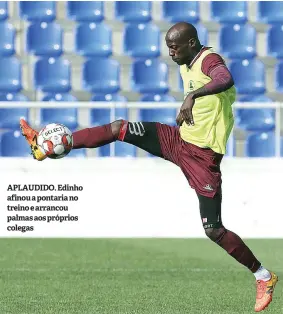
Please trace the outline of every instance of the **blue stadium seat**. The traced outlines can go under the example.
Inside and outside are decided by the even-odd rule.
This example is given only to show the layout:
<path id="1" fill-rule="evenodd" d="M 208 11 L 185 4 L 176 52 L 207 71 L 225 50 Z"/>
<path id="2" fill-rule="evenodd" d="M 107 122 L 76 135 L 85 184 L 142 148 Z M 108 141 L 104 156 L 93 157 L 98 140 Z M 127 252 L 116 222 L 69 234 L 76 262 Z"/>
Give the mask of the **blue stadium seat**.
<path id="1" fill-rule="evenodd" d="M 241 109 L 238 113 L 238 122 L 238 127 L 247 131 L 262 131 L 262 132 L 274 130 L 275 126 L 275 113 L 274 109 L 267 108 L 261 109 L 252 109 L 248 108 L 250 109 Z"/>
<path id="2" fill-rule="evenodd" d="M 0 1 L 0 21 L 6 20 L 9 16 L 8 7 L 8 2 L 6 1 Z"/>
<path id="3" fill-rule="evenodd" d="M 72 149 L 68 155 L 65 157 L 70 158 L 68 157 L 73 158 L 83 158 L 87 157 L 87 150 L 85 149 Z"/>
<path id="4" fill-rule="evenodd" d="M 31 152 L 30 148 L 27 144 L 25 138 L 21 135 L 20 131 L 8 131 L 10 132 L 5 132 L 1 137 L 1 155 L 4 157 L 31 157 Z"/>
<path id="5" fill-rule="evenodd" d="M 10 93 L 6 94 L 7 93 L 0 93 L 0 101 L 4 102 L 11 101 L 16 102 L 18 101 L 22 102 L 29 101 L 28 97 L 25 96 L 25 95 L 18 93 L 14 94 Z"/>
<path id="6" fill-rule="evenodd" d="M 67 14 L 68 18 L 74 20 L 78 22 L 99 22 L 103 20 L 104 18 L 104 6 L 103 1 L 68 1 L 67 4 Z"/>
<path id="7" fill-rule="evenodd" d="M 261 61 L 256 59 L 251 60 L 238 60 L 231 62 L 229 67 L 235 82 L 235 85 L 239 94 L 253 95 L 262 94 L 266 91 L 265 80 L 265 66 Z"/>
<path id="8" fill-rule="evenodd" d="M 160 33 L 159 28 L 155 25 L 151 23 L 145 24 L 130 24 L 125 27 L 124 34 L 124 50 L 125 54 L 135 58 L 145 58 L 158 57 L 160 54 Z"/>
<path id="9" fill-rule="evenodd" d="M 266 132 L 262 133 L 254 133 L 250 135 L 247 137 L 246 146 L 245 148 L 246 156 L 251 157 L 274 157 L 276 152 L 275 148 L 275 144 L 276 140 L 274 132 Z M 280 156 L 283 157 L 283 139 L 281 136 L 280 143 L 281 144 L 280 151 Z"/>
<path id="10" fill-rule="evenodd" d="M 110 113 L 110 109 L 108 108 L 94 108 L 90 110 L 90 122 L 91 126 L 98 126 L 110 123 L 111 121 Z"/>
<path id="11" fill-rule="evenodd" d="M 25 118 L 23 119 L 28 120 L 29 115 L 29 111 L 28 108 L 0 108 L 0 128 L 15 129 L 19 129 L 19 121 L 21 118 Z"/>
<path id="12" fill-rule="evenodd" d="M 91 101 L 95 101 L 102 102 L 107 101 L 112 102 L 110 101 L 117 102 L 126 102 L 128 101 L 127 98 L 119 94 L 96 94 L 92 96 Z"/>
<path id="13" fill-rule="evenodd" d="M 273 132 L 269 133 L 258 133 L 250 134 L 247 138 L 246 140 L 245 153 L 247 157 L 272 157 L 275 155 L 274 134 Z"/>
<path id="14" fill-rule="evenodd" d="M 44 126 L 51 123 L 60 123 L 66 126 L 71 130 L 75 130 L 78 126 L 78 115 L 77 108 L 42 108 L 40 111 L 40 122 L 41 126 Z"/>
<path id="15" fill-rule="evenodd" d="M 62 94 L 48 94 L 43 97 L 42 101 L 49 102 L 56 102 L 60 101 L 65 102 L 72 102 L 77 101 L 77 98 L 70 94 L 66 93 Z"/>
<path id="16" fill-rule="evenodd" d="M 160 94 L 162 95 L 156 94 L 147 94 L 142 96 L 141 99 L 142 102 L 176 102 L 176 100 L 173 96 L 166 94 Z"/>
<path id="17" fill-rule="evenodd" d="M 237 126 L 242 129 L 249 131 L 260 131 L 264 132 L 273 130 L 275 127 L 275 109 L 269 108 L 267 104 L 267 108 L 262 108 L 258 109 L 254 108 L 250 108 L 244 109 L 246 108 L 237 109 L 236 114 L 237 120 Z M 247 96 L 240 98 L 240 102 L 269 103 L 273 101 L 265 95 L 260 95 L 258 96 Z"/>
<path id="18" fill-rule="evenodd" d="M 247 58 L 252 58 L 256 56 L 256 37 L 257 33 L 254 27 L 248 24 L 243 25 L 237 24 L 232 25 L 224 25 L 220 30 L 219 36 L 220 48 L 221 53 L 227 57 L 227 58 L 234 59 L 238 58 L 243 59 Z"/>
<path id="19" fill-rule="evenodd" d="M 149 122 L 159 122 L 165 124 L 172 125 L 176 125 L 177 110 L 174 108 L 148 108 L 144 109 L 140 109 L 139 112 L 139 119 L 140 121 Z"/>
<path id="20" fill-rule="evenodd" d="M 40 89 L 44 92 L 51 93 L 65 93 L 71 90 L 71 67 L 69 61 L 63 58 L 52 58 L 54 57 L 46 58 L 39 59 L 35 64 L 34 71 L 34 84 L 36 89 Z"/>
<path id="21" fill-rule="evenodd" d="M 15 57 L 8 57 L 6 58 L 0 58 L 0 93 L 15 93 L 19 92 L 22 88 L 22 69 L 20 61 Z"/>
<path id="22" fill-rule="evenodd" d="M 109 57 L 112 53 L 112 32 L 110 28 L 106 24 L 102 23 L 97 23 L 91 22 L 93 23 L 82 23 L 78 25 L 76 29 L 75 42 L 75 48 L 77 53 L 83 56 L 90 57 Z"/>
<path id="23" fill-rule="evenodd" d="M 283 23 L 283 2 L 281 1 L 259 1 L 257 5 L 258 5 L 258 20 L 264 23 L 270 24 Z"/>
<path id="24" fill-rule="evenodd" d="M 222 23 L 242 23 L 242 24 L 246 22 L 247 20 L 247 2 L 245 1 L 212 1 L 211 4 L 211 18 L 217 22 Z"/>
<path id="25" fill-rule="evenodd" d="M 120 64 L 116 60 L 105 58 L 95 58 L 88 60 L 84 63 L 83 68 L 83 88 L 94 93 L 102 93 L 106 94 L 110 93 L 117 93 L 120 89 Z M 100 74 L 103 73 L 103 75 Z"/>
<path id="26" fill-rule="evenodd" d="M 137 151 L 137 147 L 133 145 L 124 142 L 117 141 L 114 145 L 115 153 L 115 157 L 136 157 Z"/>
<path id="27" fill-rule="evenodd" d="M 119 119 L 123 119 L 128 120 L 128 110 L 125 106 L 124 108 L 118 108 L 114 109 L 114 115 L 112 119 L 111 118 L 111 109 L 109 108 L 94 108 L 90 110 L 90 124 L 93 126 L 97 126 L 110 123 L 112 121 Z"/>
<path id="28" fill-rule="evenodd" d="M 114 112 L 114 116 L 112 118 L 111 115 L 111 109 L 109 108 L 94 108 L 90 110 L 90 121 L 91 125 L 96 126 L 105 124 L 109 123 L 114 120 L 121 119 L 129 120 L 128 119 L 128 108 L 124 107 L 120 108 L 116 108 Z M 127 100 L 124 96 L 117 94 L 95 94 L 91 99 L 91 101 L 105 101 L 112 102 L 110 101 L 126 102 Z M 106 150 L 108 150 L 110 154 L 110 149 L 109 144 L 105 146 L 109 148 L 104 148 L 104 152 L 106 155 Z"/>
<path id="29" fill-rule="evenodd" d="M 275 126 L 275 113 L 274 109 L 267 109 L 263 108 L 265 109 L 241 109 L 240 113 L 239 114 L 239 122 L 238 127 L 244 130 L 249 131 L 258 131 L 265 132 L 274 130 Z"/>
<path id="30" fill-rule="evenodd" d="M 124 108 L 116 108 L 113 113 L 114 115 L 112 118 L 111 113 L 111 109 L 109 108 L 94 108 L 90 110 L 90 124 L 93 126 L 98 126 L 110 123 L 111 121 L 119 119 L 123 119 L 128 120 L 128 110 L 125 106 Z M 98 150 L 99 154 L 101 157 L 105 157 L 110 156 L 110 144 L 102 146 Z M 98 101 L 111 101 L 115 99 L 119 101 L 123 99 L 122 95 L 120 99 L 119 95 L 111 97 L 113 99 L 110 99 L 110 95 L 105 95 L 104 98 L 107 98 L 102 100 L 103 96 L 100 96 L 96 95 L 95 100 Z M 118 151 L 119 154 L 122 154 L 123 150 L 127 152 L 127 146 L 126 148 L 122 146 Z"/>
<path id="31" fill-rule="evenodd" d="M 26 48 L 28 53 L 31 53 L 37 56 L 48 56 L 57 57 L 62 54 L 63 44 L 63 33 L 62 29 L 60 25 L 54 22 L 46 23 L 48 22 L 36 22 L 31 24 L 30 24 L 27 30 Z"/>
<path id="32" fill-rule="evenodd" d="M 145 109 L 140 110 L 139 114 L 139 118 L 142 119 L 147 119 L 156 120 L 152 122 L 161 122 L 162 124 L 162 119 L 166 120 L 165 121 L 164 123 L 169 123 L 167 124 L 173 125 L 175 124 L 174 117 L 175 114 L 175 120 L 177 116 L 177 109 L 165 109 L 165 113 L 163 108 L 159 108 L 161 109 L 156 109 L 153 111 L 148 111 L 151 109 Z M 176 100 L 173 96 L 166 94 L 150 94 L 146 95 L 143 95 L 140 100 L 143 102 L 175 102 Z M 157 157 L 153 155 L 149 153 L 148 152 L 146 156 L 151 157 Z M 146 110 L 145 113 L 144 115 L 144 110 Z"/>
<path id="33" fill-rule="evenodd" d="M 263 94 L 259 95 L 255 95 L 257 96 L 252 95 L 244 96 L 240 97 L 239 100 L 241 102 L 272 102 L 272 99 Z"/>
<path id="34" fill-rule="evenodd" d="M 168 82 L 168 68 L 167 64 L 157 59 L 149 59 L 145 60 L 138 60 L 132 63 L 132 86 L 135 91 L 143 94 L 150 93 L 167 93 L 169 89 Z"/>
<path id="35" fill-rule="evenodd" d="M 56 1 L 20 1 L 19 5 L 20 13 L 20 17 L 23 19 L 30 21 L 53 21 L 56 17 Z"/>
<path id="36" fill-rule="evenodd" d="M 282 61 L 278 63 L 277 63 L 275 67 L 275 73 L 276 89 L 277 91 L 282 93 L 283 91 L 283 61 Z"/>
<path id="37" fill-rule="evenodd" d="M 116 141 L 118 142 L 112 143 L 114 151 L 114 156 L 117 157 L 136 157 L 137 149 L 135 146 L 124 142 Z M 110 145 L 112 144 L 107 144 L 109 145 L 105 145 L 99 148 L 99 156 L 102 157 L 109 157 L 110 155 Z"/>
<path id="38" fill-rule="evenodd" d="M 0 22 L 0 56 L 2 57 L 4 56 L 5 57 L 13 55 L 15 52 L 15 37 L 16 33 L 15 29 L 12 24 L 11 24 L 4 21 L 2 22 Z"/>
<path id="39" fill-rule="evenodd" d="M 157 122 L 161 122 L 161 124 L 164 118 L 164 123 L 171 125 L 174 125 L 177 115 L 177 109 L 171 108 L 166 109 L 160 108 L 158 109 L 141 109 L 139 112 L 139 119 L 151 119 L 149 120 L 144 120 L 142 121 Z M 173 96 L 166 94 L 150 94 L 146 95 L 143 95 L 140 100 L 143 102 L 176 102 L 176 100 Z M 149 153 L 147 153 L 148 158 L 149 157 L 157 157 Z M 152 110 L 154 111 L 149 111 Z"/>
<path id="40" fill-rule="evenodd" d="M 194 25 L 197 30 L 198 36 L 199 39 L 201 44 L 205 46 L 207 46 L 208 42 L 208 33 L 207 28 L 202 25 L 202 24 L 199 23 Z"/>
<path id="41" fill-rule="evenodd" d="M 275 25 L 274 25 L 268 30 L 267 37 L 267 45 L 268 55 L 272 56 L 276 58 L 283 58 L 283 23 Z"/>
<path id="42" fill-rule="evenodd" d="M 151 20 L 151 11 L 152 5 L 150 1 L 116 1 L 115 4 L 115 8 L 116 12 L 115 13 L 116 19 L 120 20 L 127 23 L 140 22 L 147 22 Z"/>
<path id="43" fill-rule="evenodd" d="M 169 22 L 171 23 L 184 22 L 194 23 L 198 22 L 199 18 L 199 2 L 197 1 L 164 1 L 163 4 L 163 18 Z"/>

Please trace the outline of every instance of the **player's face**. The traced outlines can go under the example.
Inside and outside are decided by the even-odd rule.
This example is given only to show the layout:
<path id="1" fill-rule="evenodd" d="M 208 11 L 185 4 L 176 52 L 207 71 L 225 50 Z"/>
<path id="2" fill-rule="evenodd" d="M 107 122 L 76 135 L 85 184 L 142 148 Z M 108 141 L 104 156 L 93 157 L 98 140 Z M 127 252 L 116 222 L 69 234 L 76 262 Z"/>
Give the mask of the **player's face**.
<path id="1" fill-rule="evenodd" d="M 193 48 L 195 43 L 191 41 L 190 41 L 186 43 L 178 43 L 177 41 L 173 41 L 168 39 L 166 39 L 166 43 L 168 48 L 169 48 L 169 55 L 172 59 L 175 62 L 179 65 L 188 64 L 190 64 L 194 57 L 194 55 Z"/>

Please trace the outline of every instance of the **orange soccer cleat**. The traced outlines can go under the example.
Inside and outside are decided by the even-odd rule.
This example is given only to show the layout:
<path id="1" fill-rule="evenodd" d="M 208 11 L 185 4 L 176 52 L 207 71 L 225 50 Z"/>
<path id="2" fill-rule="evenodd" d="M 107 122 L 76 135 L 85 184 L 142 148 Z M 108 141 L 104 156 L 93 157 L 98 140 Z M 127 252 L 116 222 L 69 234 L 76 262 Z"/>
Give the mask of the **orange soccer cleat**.
<path id="1" fill-rule="evenodd" d="M 257 286 L 257 291 L 255 308 L 255 312 L 259 312 L 262 311 L 268 307 L 272 300 L 273 294 L 276 284 L 278 281 L 278 276 L 276 275 L 272 272 L 269 273 L 271 273 L 271 277 L 269 281 L 258 280 L 256 284 Z"/>
<path id="2" fill-rule="evenodd" d="M 46 157 L 46 155 L 38 148 L 37 141 L 38 132 L 31 128 L 28 124 L 24 119 L 20 119 L 20 126 L 22 133 L 23 137 L 24 135 L 26 139 L 31 148 L 31 153 L 36 160 L 41 161 L 45 159 Z"/>

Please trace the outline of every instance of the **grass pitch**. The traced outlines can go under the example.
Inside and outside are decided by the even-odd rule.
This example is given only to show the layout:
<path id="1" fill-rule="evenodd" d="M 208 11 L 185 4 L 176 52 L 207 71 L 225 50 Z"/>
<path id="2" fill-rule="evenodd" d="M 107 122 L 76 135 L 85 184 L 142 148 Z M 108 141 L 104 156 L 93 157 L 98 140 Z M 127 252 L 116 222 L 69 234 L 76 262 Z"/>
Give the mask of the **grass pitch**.
<path id="1" fill-rule="evenodd" d="M 208 240 L 204 239 L 0 239 L 0 283 L 0 314 L 137 314 L 241 314 L 254 313 L 255 289 L 255 278 L 242 266 L 237 264 L 227 253 Z M 280 281 L 283 276 L 283 240 L 248 240 L 248 244 L 265 266 L 275 271 L 279 276 L 279 282 L 274 296 L 274 300 L 264 313 L 283 314 L 283 286 Z"/>

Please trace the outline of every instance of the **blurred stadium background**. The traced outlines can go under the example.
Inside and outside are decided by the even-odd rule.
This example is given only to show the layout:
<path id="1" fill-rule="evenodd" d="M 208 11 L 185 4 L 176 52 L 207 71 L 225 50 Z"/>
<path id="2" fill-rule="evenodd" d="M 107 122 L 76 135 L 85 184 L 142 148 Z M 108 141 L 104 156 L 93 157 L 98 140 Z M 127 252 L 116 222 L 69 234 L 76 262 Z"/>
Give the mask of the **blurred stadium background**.
<path id="1" fill-rule="evenodd" d="M 183 97 L 182 88 L 178 68 L 169 58 L 164 36 L 170 25 L 178 21 L 187 21 L 196 25 L 202 43 L 211 47 L 225 56 L 234 78 L 238 92 L 238 102 L 235 106 L 236 121 L 234 135 L 229 144 L 227 155 L 234 156 L 263 157 L 283 156 L 283 145 L 279 149 L 279 144 L 283 142 L 279 137 L 282 128 L 280 107 L 283 97 L 283 2 L 277 1 L 252 2 L 238 1 L 233 2 L 157 1 L 119 1 L 115 2 L 89 1 L 62 1 L 58 2 L 46 1 L 34 1 L 14 2 L 0 1 L 0 100 L 1 156 L 26 156 L 29 152 L 18 131 L 18 121 L 20 116 L 26 117 L 32 125 L 39 128 L 50 122 L 62 122 L 74 130 L 93 125 L 103 124 L 120 117 L 135 120 L 139 119 L 174 124 L 177 110 Z M 72 152 L 71 156 L 145 156 L 145 153 L 123 143 L 117 143 L 94 150 Z M 12 108 L 12 102 L 21 102 L 21 108 Z M 56 107 L 41 102 L 61 102 Z M 156 107 L 157 102 L 164 104 L 164 108 Z M 254 102 L 262 108 L 252 108 Z M 123 103 L 116 108 L 117 102 Z M 113 109 L 109 109 L 111 101 Z"/>

